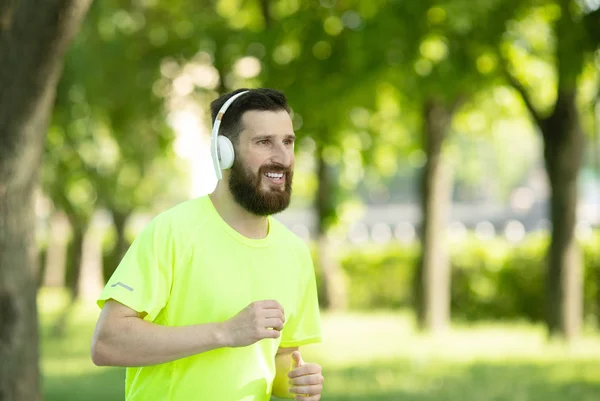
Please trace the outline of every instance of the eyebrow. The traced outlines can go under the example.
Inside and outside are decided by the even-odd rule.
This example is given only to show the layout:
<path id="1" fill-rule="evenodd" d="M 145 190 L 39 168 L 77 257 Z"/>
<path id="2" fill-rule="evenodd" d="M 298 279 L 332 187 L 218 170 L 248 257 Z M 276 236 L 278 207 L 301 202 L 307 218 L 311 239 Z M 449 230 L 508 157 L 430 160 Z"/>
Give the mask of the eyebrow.
<path id="1" fill-rule="evenodd" d="M 252 140 L 259 140 L 272 139 L 277 136 L 275 135 L 257 135 L 253 137 L 252 136 Z M 296 138 L 297 137 L 293 134 L 289 134 L 285 136 L 285 139 L 290 139 L 295 140 Z"/>

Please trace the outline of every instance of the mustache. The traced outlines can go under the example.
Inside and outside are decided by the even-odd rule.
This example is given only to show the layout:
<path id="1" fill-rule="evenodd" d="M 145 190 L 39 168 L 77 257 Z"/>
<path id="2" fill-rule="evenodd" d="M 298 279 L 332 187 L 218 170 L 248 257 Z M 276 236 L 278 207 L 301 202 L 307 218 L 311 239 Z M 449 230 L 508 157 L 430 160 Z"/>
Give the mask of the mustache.
<path id="1" fill-rule="evenodd" d="M 269 171 L 280 173 L 283 173 L 287 175 L 291 175 L 292 172 L 291 169 L 280 164 L 268 164 L 270 165 L 265 165 L 260 167 L 259 172 L 261 175 Z"/>

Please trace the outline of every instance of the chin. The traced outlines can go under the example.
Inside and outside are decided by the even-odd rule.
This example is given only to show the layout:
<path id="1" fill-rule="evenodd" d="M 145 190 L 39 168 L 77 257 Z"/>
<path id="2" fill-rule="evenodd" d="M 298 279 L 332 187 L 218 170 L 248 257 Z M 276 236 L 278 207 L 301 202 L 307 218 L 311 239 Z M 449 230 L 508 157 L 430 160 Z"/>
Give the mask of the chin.
<path id="1" fill-rule="evenodd" d="M 276 185 L 268 183 L 266 183 L 261 186 L 260 193 L 263 195 L 267 195 L 271 193 L 283 193 L 285 189 L 285 184 Z"/>

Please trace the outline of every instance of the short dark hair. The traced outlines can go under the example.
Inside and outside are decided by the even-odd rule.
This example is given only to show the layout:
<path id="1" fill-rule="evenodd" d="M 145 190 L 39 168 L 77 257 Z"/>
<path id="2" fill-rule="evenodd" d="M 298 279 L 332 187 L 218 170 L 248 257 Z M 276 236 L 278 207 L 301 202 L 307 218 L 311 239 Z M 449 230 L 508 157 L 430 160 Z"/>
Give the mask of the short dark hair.
<path id="1" fill-rule="evenodd" d="M 263 88 L 251 89 L 241 88 L 223 95 L 211 102 L 211 118 L 213 126 L 220 109 L 225 102 L 234 95 L 243 91 L 250 91 L 239 97 L 232 103 L 223 116 L 219 130 L 219 134 L 228 137 L 235 146 L 238 142 L 240 134 L 243 128 L 242 123 L 242 115 L 246 112 L 251 110 L 272 111 L 277 111 L 284 110 L 291 114 L 291 109 L 283 92 L 272 89 Z"/>

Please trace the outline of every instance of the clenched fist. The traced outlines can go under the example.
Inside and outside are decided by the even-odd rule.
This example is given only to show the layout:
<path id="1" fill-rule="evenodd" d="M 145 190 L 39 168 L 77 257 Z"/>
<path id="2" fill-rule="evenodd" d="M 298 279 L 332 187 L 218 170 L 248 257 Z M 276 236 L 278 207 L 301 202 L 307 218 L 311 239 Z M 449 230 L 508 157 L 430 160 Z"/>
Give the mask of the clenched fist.
<path id="1" fill-rule="evenodd" d="M 266 338 L 277 338 L 281 335 L 280 331 L 283 330 L 285 320 L 283 308 L 280 303 L 274 300 L 255 301 L 249 305 L 232 318 L 224 322 L 222 326 L 225 336 L 227 346 L 232 347 L 241 347 L 250 345 Z"/>

